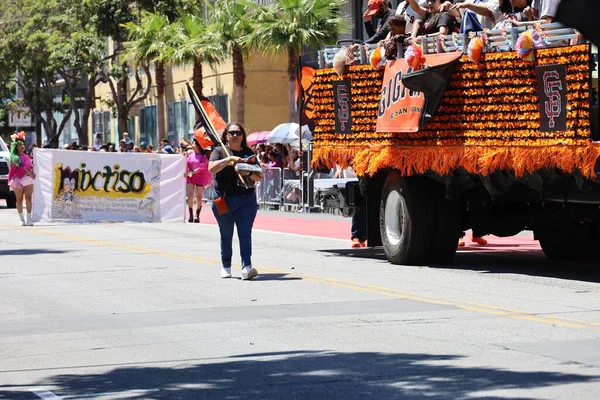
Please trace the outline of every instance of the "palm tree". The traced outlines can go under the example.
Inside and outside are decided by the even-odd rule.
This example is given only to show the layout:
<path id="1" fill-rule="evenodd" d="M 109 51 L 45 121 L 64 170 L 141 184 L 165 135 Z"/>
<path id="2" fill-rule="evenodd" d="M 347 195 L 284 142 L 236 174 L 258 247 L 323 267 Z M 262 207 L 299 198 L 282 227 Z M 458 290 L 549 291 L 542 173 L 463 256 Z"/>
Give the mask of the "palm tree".
<path id="1" fill-rule="evenodd" d="M 245 73 L 244 60 L 247 55 L 247 51 L 241 39 L 250 34 L 253 29 L 253 23 L 251 10 L 245 3 L 234 0 L 216 0 L 214 4 L 214 8 L 211 13 L 211 23 L 218 35 L 218 41 L 225 47 L 229 49 L 233 64 L 233 74 L 236 97 L 236 116 L 235 120 L 244 125 L 245 113 Z"/>
<path id="2" fill-rule="evenodd" d="M 198 96 L 203 97 L 203 62 L 213 65 L 218 64 L 223 61 L 226 56 L 226 50 L 211 27 L 206 25 L 204 18 L 198 17 L 199 12 L 182 14 L 178 20 L 173 23 L 170 30 L 171 44 L 164 56 L 170 60 L 173 64 L 178 66 L 193 65 L 193 86 Z"/>
<path id="3" fill-rule="evenodd" d="M 167 138 L 166 121 L 165 72 L 165 67 L 171 62 L 165 55 L 169 54 L 170 40 L 169 20 L 165 15 L 143 11 L 139 24 L 131 22 L 123 25 L 128 35 L 129 41 L 126 45 L 126 55 L 133 63 L 135 69 L 141 64 L 155 62 L 155 75 L 157 90 L 157 102 L 158 134 L 159 138 Z"/>
<path id="4" fill-rule="evenodd" d="M 244 3 L 256 11 L 256 23 L 252 32 L 244 38 L 244 43 L 251 47 L 267 53 L 287 53 L 288 59 L 289 103 L 289 121 L 296 121 L 296 80 L 298 75 L 299 57 L 304 48 L 317 49 L 329 44 L 335 43 L 339 35 L 344 32 L 349 24 L 347 20 L 339 15 L 339 9 L 345 4 L 345 0 L 276 0 L 266 7 L 255 5 L 249 1 Z"/>

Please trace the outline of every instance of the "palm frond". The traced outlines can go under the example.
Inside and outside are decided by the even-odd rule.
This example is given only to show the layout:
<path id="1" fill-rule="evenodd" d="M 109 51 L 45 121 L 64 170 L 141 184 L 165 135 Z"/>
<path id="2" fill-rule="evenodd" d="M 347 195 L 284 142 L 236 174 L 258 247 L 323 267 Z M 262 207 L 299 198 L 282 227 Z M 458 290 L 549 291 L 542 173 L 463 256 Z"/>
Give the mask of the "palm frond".
<path id="1" fill-rule="evenodd" d="M 344 4 L 345 0 L 277 0 L 270 5 L 254 9 L 256 23 L 252 32 L 242 39 L 245 45 L 258 50 L 269 53 L 277 53 L 292 50 L 298 54 L 304 47 L 319 48 L 335 42 L 340 34 L 346 31 L 349 25 L 349 21 L 339 15 L 339 10 Z"/>

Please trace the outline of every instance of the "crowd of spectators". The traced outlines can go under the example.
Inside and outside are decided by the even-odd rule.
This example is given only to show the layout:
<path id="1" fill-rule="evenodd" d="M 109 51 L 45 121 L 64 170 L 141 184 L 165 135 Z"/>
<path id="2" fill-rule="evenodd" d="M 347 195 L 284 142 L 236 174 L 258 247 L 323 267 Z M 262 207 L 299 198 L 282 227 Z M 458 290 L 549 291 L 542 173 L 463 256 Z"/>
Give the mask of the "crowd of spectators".
<path id="1" fill-rule="evenodd" d="M 288 144 L 277 143 L 273 144 L 264 143 L 255 146 L 251 146 L 255 152 L 262 167 L 267 168 L 280 168 L 283 170 L 289 170 L 293 175 L 297 176 L 300 170 L 303 153 L 306 154 Z M 306 157 L 304 157 L 304 166 L 306 166 Z"/>
<path id="2" fill-rule="evenodd" d="M 451 1 L 435 0 L 412 0 L 400 1 L 396 9 L 392 8 L 392 3 L 387 0 L 369 0 L 368 7 L 363 16 L 365 27 L 369 37 L 364 44 L 382 43 L 387 47 L 393 47 L 395 43 L 400 42 L 410 43 L 420 37 L 453 34 L 451 33 L 477 32 L 486 29 L 499 29 L 535 23 L 549 23 L 554 22 L 560 0 L 455 0 Z M 373 17 L 378 21 L 374 25 Z"/>
<path id="3" fill-rule="evenodd" d="M 187 154 L 191 149 L 191 143 L 183 141 L 177 146 L 166 139 L 162 139 L 159 146 L 155 149 L 153 145 L 141 140 L 138 146 L 130 139 L 129 134 L 125 132 L 122 139 L 117 143 L 109 142 L 104 142 L 101 134 L 97 134 L 94 142 L 91 146 L 79 145 L 76 141 L 62 146 L 62 150 L 71 150 L 97 152 L 128 153 L 150 153 L 173 154 Z"/>

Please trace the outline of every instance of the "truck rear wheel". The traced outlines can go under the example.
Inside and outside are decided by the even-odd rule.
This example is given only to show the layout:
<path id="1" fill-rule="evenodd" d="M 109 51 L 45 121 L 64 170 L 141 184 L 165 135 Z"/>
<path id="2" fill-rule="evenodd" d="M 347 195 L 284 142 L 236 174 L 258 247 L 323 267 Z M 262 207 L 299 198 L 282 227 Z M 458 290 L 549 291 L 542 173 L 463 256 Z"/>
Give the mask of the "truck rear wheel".
<path id="1" fill-rule="evenodd" d="M 399 173 L 392 172 L 387 178 L 383 188 L 382 197 L 380 205 L 380 229 L 384 250 L 389 261 L 394 264 L 424 264 L 427 259 L 427 254 L 429 250 L 433 228 L 433 209 L 430 195 L 425 181 L 416 177 L 401 177 Z"/>
<path id="2" fill-rule="evenodd" d="M 7 208 L 11 209 L 15 209 L 17 204 L 16 195 L 14 191 L 10 191 L 6 199 Z"/>

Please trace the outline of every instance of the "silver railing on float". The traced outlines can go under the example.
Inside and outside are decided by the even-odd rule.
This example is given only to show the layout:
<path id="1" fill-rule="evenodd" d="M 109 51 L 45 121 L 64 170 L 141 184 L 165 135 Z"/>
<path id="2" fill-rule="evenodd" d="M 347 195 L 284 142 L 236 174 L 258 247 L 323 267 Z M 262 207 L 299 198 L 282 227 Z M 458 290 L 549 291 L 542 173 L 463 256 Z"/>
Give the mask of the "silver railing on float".
<path id="1" fill-rule="evenodd" d="M 483 32 L 473 32 L 473 37 L 486 35 L 488 43 L 483 52 L 499 52 L 514 51 L 518 39 L 521 33 L 536 26 L 532 23 L 525 26 L 515 27 L 508 27 L 504 29 L 491 30 Z M 424 54 L 429 54 L 460 51 L 466 54 L 471 38 L 471 34 L 462 33 L 429 37 L 420 37 L 420 43 Z M 586 42 L 575 29 L 566 27 L 559 23 L 539 24 L 542 35 L 547 47 L 561 47 Z M 334 46 L 328 46 L 318 52 L 319 68 L 332 68 L 334 58 L 338 51 L 349 46 L 344 46 L 345 43 L 356 44 L 361 42 L 354 40 L 349 41 L 340 41 Z M 371 53 L 377 48 L 378 44 L 358 45 L 352 50 L 355 62 L 352 64 L 369 64 Z M 407 45 L 398 45 L 398 58 L 402 58 Z"/>

